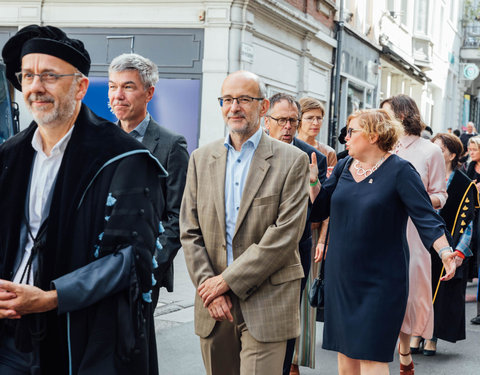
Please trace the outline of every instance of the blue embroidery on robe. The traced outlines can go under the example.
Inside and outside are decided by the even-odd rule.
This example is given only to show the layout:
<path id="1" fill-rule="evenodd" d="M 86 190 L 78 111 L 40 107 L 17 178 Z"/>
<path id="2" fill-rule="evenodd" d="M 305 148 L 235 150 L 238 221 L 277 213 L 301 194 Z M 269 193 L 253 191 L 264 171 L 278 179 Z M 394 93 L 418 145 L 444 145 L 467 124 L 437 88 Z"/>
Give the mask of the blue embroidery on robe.
<path id="1" fill-rule="evenodd" d="M 152 258 L 153 269 L 157 269 L 159 266 L 155 257 L 154 255 Z"/>
<path id="2" fill-rule="evenodd" d="M 105 221 L 108 221 L 110 218 L 110 216 L 105 216 Z"/>
<path id="3" fill-rule="evenodd" d="M 160 242 L 158 238 L 157 237 L 156 244 L 157 251 L 158 249 L 159 251 L 163 249 L 163 247 Z"/>
<path id="4" fill-rule="evenodd" d="M 106 205 L 108 206 L 112 206 L 116 203 L 116 199 L 110 192 L 109 195 L 108 194 Z"/>
<path id="5" fill-rule="evenodd" d="M 99 250 L 100 246 L 98 245 L 96 245 L 94 246 L 95 250 L 94 254 L 95 258 L 98 258 L 99 254 Z"/>
<path id="6" fill-rule="evenodd" d="M 157 284 L 157 280 L 155 278 L 153 274 L 152 275 L 152 286 L 155 286 Z"/>
<path id="7" fill-rule="evenodd" d="M 159 233 L 161 234 L 165 232 L 165 230 L 163 226 L 162 221 L 160 221 L 159 224 Z"/>
<path id="8" fill-rule="evenodd" d="M 104 232 L 103 232 L 101 233 L 100 233 L 98 237 L 100 241 L 102 241 L 104 234 Z"/>
<path id="9" fill-rule="evenodd" d="M 152 302 L 151 293 L 152 295 L 152 290 L 150 290 L 150 291 L 146 293 L 142 293 L 142 297 L 145 302 L 150 303 Z"/>

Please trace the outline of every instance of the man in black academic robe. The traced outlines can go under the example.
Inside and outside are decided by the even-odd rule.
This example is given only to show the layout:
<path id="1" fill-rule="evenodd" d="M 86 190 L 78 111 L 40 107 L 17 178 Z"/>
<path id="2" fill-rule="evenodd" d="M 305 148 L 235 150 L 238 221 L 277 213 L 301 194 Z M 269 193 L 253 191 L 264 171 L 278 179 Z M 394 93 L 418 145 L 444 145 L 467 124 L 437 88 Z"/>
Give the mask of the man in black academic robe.
<path id="1" fill-rule="evenodd" d="M 0 373 L 7 373 L 13 368 L 21 374 L 158 374 L 158 367 L 151 301 L 152 273 L 156 265 L 153 256 L 161 230 L 160 220 L 164 204 L 158 181 L 167 175 L 163 168 L 141 144 L 107 121 L 98 117 L 80 102 L 86 90 L 90 59 L 81 42 L 69 38 L 58 28 L 32 25 L 19 31 L 5 46 L 2 54 L 7 66 L 7 74 L 16 87 L 23 90 L 25 99 L 44 102 L 37 105 L 49 112 L 59 99 L 54 94 L 61 79 L 72 80 L 75 110 L 72 118 L 71 137 L 65 149 L 48 201 L 44 208 L 45 216 L 39 230 L 35 235 L 26 273 L 32 275 L 33 285 L 12 283 L 23 255 L 30 226 L 29 219 L 31 172 L 37 156 L 31 145 L 36 129 L 48 134 L 49 117 L 38 115 L 42 122 L 35 121 L 25 130 L 0 146 L 0 331 Z M 61 75 L 56 66 L 50 63 L 60 61 L 63 65 L 78 69 L 79 73 Z M 43 92 L 28 97 L 26 91 L 36 85 Z M 26 70 L 24 64 L 27 58 L 37 63 Z M 21 71 L 21 85 L 12 75 Z M 49 142 L 45 137 L 43 147 Z"/>

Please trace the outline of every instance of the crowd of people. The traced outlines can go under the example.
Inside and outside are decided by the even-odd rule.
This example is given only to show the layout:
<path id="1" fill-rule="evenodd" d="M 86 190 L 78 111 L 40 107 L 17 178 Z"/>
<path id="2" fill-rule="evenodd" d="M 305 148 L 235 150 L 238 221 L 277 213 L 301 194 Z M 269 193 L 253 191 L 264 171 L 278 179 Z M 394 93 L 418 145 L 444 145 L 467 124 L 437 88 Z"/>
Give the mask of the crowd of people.
<path id="1" fill-rule="evenodd" d="M 109 67 L 108 104 L 118 120 L 116 125 L 100 118 L 81 102 L 87 91 L 90 57 L 81 40 L 72 39 L 56 27 L 29 25 L 10 38 L 2 52 L 10 82 L 20 91 L 34 119 L 29 127 L 0 146 L 0 374 L 158 374 L 153 314 L 162 286 L 171 292 L 173 285 L 172 260 L 182 245 L 188 270 L 195 288 L 195 325 L 207 374 L 300 374 L 300 366 L 315 367 L 316 319 L 324 321 L 322 348 L 338 352 L 338 374 L 366 375 L 389 374 L 389 364 L 398 351 L 401 375 L 414 375 L 413 354 L 435 355 L 438 339 L 454 342 L 465 339 L 466 282 L 479 276 L 480 238 L 479 226 L 480 140 L 471 122 L 463 135 L 427 132 L 414 99 L 404 94 L 383 100 L 379 109 L 360 110 L 350 114 L 338 140 L 347 148 L 337 155 L 332 147 L 318 141 L 326 110 L 321 102 L 313 97 L 297 98 L 282 92 L 268 98 L 265 85 L 256 74 L 245 71 L 231 72 L 222 83 L 218 103 L 228 132 L 225 138 L 198 148 L 189 157 L 185 138 L 160 126 L 147 111 L 159 77 L 156 64 L 138 54 L 123 54 L 113 59 Z M 321 312 L 309 305 L 307 296 L 322 260 L 325 268 L 325 305 Z M 480 304 L 477 296 L 478 315 L 470 321 L 480 325 Z"/>

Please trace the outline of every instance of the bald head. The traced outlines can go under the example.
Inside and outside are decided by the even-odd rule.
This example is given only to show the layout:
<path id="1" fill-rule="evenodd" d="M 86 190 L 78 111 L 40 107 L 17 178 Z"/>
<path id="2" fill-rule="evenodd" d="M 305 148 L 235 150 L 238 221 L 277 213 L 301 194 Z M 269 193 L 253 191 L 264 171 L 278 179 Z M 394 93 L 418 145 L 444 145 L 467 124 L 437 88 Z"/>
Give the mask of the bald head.
<path id="1" fill-rule="evenodd" d="M 262 81 L 259 76 L 251 72 L 247 71 L 236 71 L 236 72 L 229 74 L 225 79 L 222 86 L 222 96 L 223 94 L 224 86 L 230 83 L 229 81 L 233 80 L 243 85 L 247 84 L 256 87 L 256 97 L 266 98 L 266 89 L 265 85 Z"/>
<path id="2" fill-rule="evenodd" d="M 227 76 L 223 83 L 221 91 L 221 109 L 225 124 L 229 127 L 230 135 L 238 139 L 238 143 L 235 147 L 245 141 L 250 137 L 259 129 L 261 117 L 263 117 L 268 109 L 269 101 L 265 97 L 265 87 L 261 80 L 256 74 L 245 71 L 238 71 Z"/>

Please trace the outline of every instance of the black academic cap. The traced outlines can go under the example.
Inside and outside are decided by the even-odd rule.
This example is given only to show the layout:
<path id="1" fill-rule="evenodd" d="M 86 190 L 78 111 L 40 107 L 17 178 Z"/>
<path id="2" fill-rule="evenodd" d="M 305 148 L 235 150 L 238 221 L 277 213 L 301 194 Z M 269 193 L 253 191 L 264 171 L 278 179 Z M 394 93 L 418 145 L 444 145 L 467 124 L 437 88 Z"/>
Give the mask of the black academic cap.
<path id="1" fill-rule="evenodd" d="M 59 28 L 52 26 L 46 26 L 30 25 L 23 28 L 7 41 L 2 51 L 2 56 L 6 66 L 6 73 L 7 77 L 14 87 L 21 91 L 21 86 L 15 76 L 15 73 L 21 71 L 21 61 L 23 56 L 32 53 L 41 53 L 51 55 L 61 59 L 69 63 L 78 69 L 82 73 L 87 76 L 89 72 L 91 62 L 90 57 L 83 44 L 80 40 L 70 38 Z"/>

